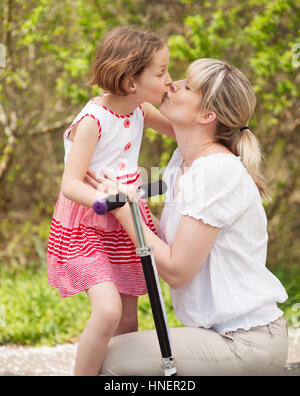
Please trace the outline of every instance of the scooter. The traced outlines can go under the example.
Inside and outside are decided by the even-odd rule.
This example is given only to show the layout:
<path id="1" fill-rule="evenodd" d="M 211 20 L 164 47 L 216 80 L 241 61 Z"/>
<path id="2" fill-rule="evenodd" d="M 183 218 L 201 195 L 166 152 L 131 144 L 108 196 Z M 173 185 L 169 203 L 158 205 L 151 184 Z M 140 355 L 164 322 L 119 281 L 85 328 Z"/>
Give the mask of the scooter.
<path id="1" fill-rule="evenodd" d="M 144 234 L 143 227 L 143 223 L 139 207 L 137 200 L 129 200 L 124 194 L 120 193 L 119 194 L 107 197 L 106 199 L 95 203 L 93 209 L 97 214 L 102 215 L 110 211 L 123 206 L 128 201 L 130 206 L 131 214 L 138 242 L 137 255 L 140 256 L 148 292 L 153 316 L 162 357 L 163 364 L 162 366 L 165 376 L 178 376 L 174 357 L 172 351 L 172 346 L 170 334 L 168 326 L 166 311 L 154 258 L 153 252 L 153 248 L 147 245 Z M 137 198 L 147 198 L 156 195 L 165 193 L 167 189 L 166 183 L 161 180 L 157 182 L 143 185 L 137 189 Z"/>

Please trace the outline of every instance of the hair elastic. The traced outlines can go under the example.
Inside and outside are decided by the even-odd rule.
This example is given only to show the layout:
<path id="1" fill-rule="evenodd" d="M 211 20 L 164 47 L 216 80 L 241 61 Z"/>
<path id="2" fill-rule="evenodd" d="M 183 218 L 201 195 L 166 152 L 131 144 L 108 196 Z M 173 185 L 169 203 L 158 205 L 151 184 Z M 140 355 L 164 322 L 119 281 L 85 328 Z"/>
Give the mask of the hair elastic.
<path id="1" fill-rule="evenodd" d="M 246 129 L 250 129 L 247 127 L 242 127 L 241 129 L 240 127 L 240 132 L 241 132 Z"/>

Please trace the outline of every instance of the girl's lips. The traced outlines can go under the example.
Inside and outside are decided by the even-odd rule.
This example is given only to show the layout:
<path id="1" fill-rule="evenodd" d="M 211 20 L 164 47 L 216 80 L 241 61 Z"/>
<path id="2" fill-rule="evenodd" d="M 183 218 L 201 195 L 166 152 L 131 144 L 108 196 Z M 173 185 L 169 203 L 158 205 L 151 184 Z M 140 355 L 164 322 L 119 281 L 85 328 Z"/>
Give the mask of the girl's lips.
<path id="1" fill-rule="evenodd" d="M 168 93 L 165 93 L 162 100 L 163 102 L 167 99 L 169 99 Z"/>

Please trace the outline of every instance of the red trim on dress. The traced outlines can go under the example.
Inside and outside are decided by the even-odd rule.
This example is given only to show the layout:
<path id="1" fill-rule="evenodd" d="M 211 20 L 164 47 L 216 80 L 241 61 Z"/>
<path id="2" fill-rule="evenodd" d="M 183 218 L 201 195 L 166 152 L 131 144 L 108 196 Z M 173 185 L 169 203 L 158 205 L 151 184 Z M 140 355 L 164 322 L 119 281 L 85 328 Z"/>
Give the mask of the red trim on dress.
<path id="1" fill-rule="evenodd" d="M 144 112 L 140 104 L 139 107 L 142 113 L 143 117 L 145 117 Z"/>
<path id="2" fill-rule="evenodd" d="M 92 117 L 97 123 L 99 130 L 99 134 L 98 141 L 100 140 L 102 127 L 101 128 L 100 122 L 93 114 L 87 113 L 81 117 L 81 119 L 76 122 L 69 127 L 64 133 L 65 137 L 69 139 L 69 135 L 73 127 L 77 125 L 78 123 L 82 121 L 82 119 L 88 116 Z"/>
<path id="3" fill-rule="evenodd" d="M 93 100 L 94 99 L 93 97 L 90 101 L 90 103 L 96 104 L 97 105 L 103 108 L 107 111 L 110 112 L 110 113 L 118 118 L 128 118 L 130 117 L 135 113 L 133 112 L 129 114 L 124 115 L 120 115 L 114 112 L 107 107 L 102 105 L 98 103 Z"/>

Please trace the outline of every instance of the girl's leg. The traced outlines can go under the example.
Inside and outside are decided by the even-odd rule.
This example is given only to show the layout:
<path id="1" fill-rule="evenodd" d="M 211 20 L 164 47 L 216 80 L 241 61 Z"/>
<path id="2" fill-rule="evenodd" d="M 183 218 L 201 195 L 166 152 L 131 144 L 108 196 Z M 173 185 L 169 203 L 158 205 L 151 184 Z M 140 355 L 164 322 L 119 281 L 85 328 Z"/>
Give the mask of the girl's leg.
<path id="1" fill-rule="evenodd" d="M 88 289 L 87 293 L 91 302 L 91 315 L 88 323 L 80 338 L 77 353 L 75 365 L 75 376 L 97 376 L 103 360 L 108 342 L 115 332 L 119 324 L 122 311 L 122 305 L 120 295 L 116 286 L 113 282 L 102 282 Z"/>
<path id="2" fill-rule="evenodd" d="M 119 325 L 114 335 L 115 336 L 123 334 L 132 332 L 136 332 L 138 329 L 138 325 L 137 306 L 138 298 L 139 297 L 122 294 L 120 294 L 121 299 L 122 303 L 122 314 L 121 319 L 119 323 Z"/>

